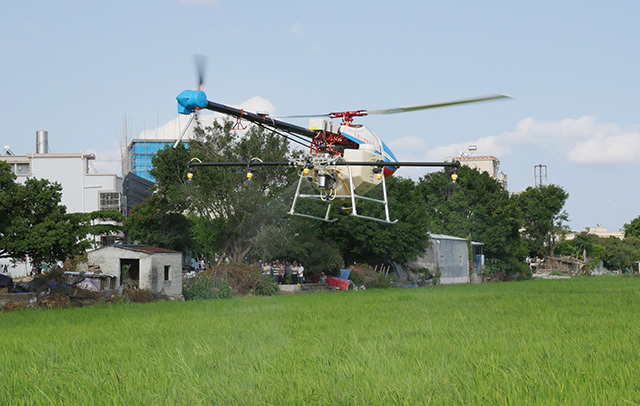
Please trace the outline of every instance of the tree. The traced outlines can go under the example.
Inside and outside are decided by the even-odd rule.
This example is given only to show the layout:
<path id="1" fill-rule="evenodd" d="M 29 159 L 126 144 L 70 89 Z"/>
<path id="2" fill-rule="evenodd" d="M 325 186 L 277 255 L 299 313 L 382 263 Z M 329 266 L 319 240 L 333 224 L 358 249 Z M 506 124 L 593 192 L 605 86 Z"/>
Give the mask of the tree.
<path id="1" fill-rule="evenodd" d="M 383 263 L 387 261 L 404 262 L 412 260 L 424 252 L 428 244 L 428 220 L 424 201 L 420 195 L 413 180 L 399 177 L 391 177 L 386 179 L 389 207 L 391 216 L 400 220 L 394 225 L 354 217 L 350 215 L 350 210 L 341 211 L 339 207 L 342 203 L 335 204 L 332 208 L 333 213 L 339 212 L 339 221 L 332 223 L 322 223 L 317 226 L 318 237 L 339 249 L 342 254 L 345 265 L 350 265 L 356 262 L 364 262 L 374 264 Z M 358 212 L 379 218 L 383 217 L 383 208 L 381 204 L 363 200 L 358 203 Z M 368 197 L 382 199 L 383 188 L 380 186 L 369 192 Z M 308 223 L 314 220 L 304 220 Z"/>
<path id="2" fill-rule="evenodd" d="M 94 247 L 100 246 L 101 242 L 97 240 L 97 238 L 116 235 L 122 232 L 123 228 L 122 224 L 125 220 L 125 216 L 117 210 L 100 210 L 92 212 L 84 213 L 81 212 L 69 214 L 71 221 L 80 224 L 83 228 L 82 232 L 87 236 L 92 236 L 94 240 L 93 243 Z"/>
<path id="3" fill-rule="evenodd" d="M 295 172 L 291 168 L 273 167 L 254 171 L 254 179 L 247 179 L 246 170 L 235 167 L 202 167 L 197 169 L 192 180 L 187 182 L 187 164 L 192 157 L 204 161 L 224 162 L 229 161 L 249 162 L 253 157 L 268 161 L 285 161 L 289 158 L 288 142 L 285 138 L 254 125 L 242 136 L 233 131 L 231 122 L 215 123 L 210 127 L 196 126 L 196 138 L 190 142 L 188 150 L 183 147 L 166 149 L 159 152 L 153 161 L 154 167 L 153 173 L 156 178 L 155 196 L 165 202 L 168 213 L 188 213 L 195 225 L 194 239 L 204 251 L 216 254 L 220 260 L 227 258 L 237 263 L 253 256 L 260 235 L 268 230 L 270 225 L 278 225 L 285 222 L 287 199 L 280 199 L 282 193 L 290 192 L 290 181 Z"/>
<path id="4" fill-rule="evenodd" d="M 294 216 L 286 216 L 281 223 L 266 226 L 256 237 L 256 249 L 252 259 L 257 260 L 261 259 L 269 261 L 276 259 L 287 259 L 297 261 L 305 266 L 305 275 L 318 275 L 322 272 L 332 275 L 340 268 L 344 266 L 343 256 L 338 247 L 332 244 L 331 238 L 320 232 L 320 221 Z"/>
<path id="5" fill-rule="evenodd" d="M 501 270 L 506 273 L 524 272 L 523 261 L 526 256 L 522 246 L 519 231 L 522 221 L 522 214 L 518 206 L 501 184 L 487 174 L 462 165 L 458 170 L 458 181 L 453 183 L 447 171 L 433 172 L 422 178 L 419 183 L 420 192 L 427 204 L 428 228 L 432 233 L 447 234 L 483 243 L 488 262 L 497 270 Z"/>
<path id="6" fill-rule="evenodd" d="M 605 255 L 605 248 L 601 243 L 601 238 L 595 235 L 582 232 L 583 233 L 576 234 L 574 239 L 571 242 L 575 250 L 575 257 L 582 257 L 582 259 L 588 266 L 591 269 L 599 266 Z"/>
<path id="7" fill-rule="evenodd" d="M 621 240 L 621 239 L 614 237 L 609 237 L 607 238 L 600 238 L 600 243 L 604 248 L 605 251 L 602 259 L 605 267 L 610 270 L 624 271 L 626 269 L 637 269 L 636 261 L 640 260 L 640 239 L 633 237 L 627 237 Z"/>
<path id="8" fill-rule="evenodd" d="M 291 158 L 286 139 L 257 127 L 251 129 L 242 137 L 231 130 L 231 122 L 196 130 L 197 136 L 190 144 L 188 150 L 181 146 L 160 151 L 154 161 L 156 182 L 154 197 L 168 201 L 163 214 L 175 212 L 186 213 L 191 222 L 191 233 L 200 252 L 235 261 L 277 258 L 294 258 L 310 265 L 309 271 L 335 269 L 340 252 L 346 262 L 365 261 L 405 260 L 423 252 L 428 240 L 422 199 L 415 193 L 415 183 L 409 179 L 388 178 L 391 212 L 402 220 L 394 226 L 354 218 L 345 214 L 338 223 L 326 224 L 311 220 L 287 215 L 298 177 L 295 169 L 283 167 L 260 168 L 254 171 L 253 180 L 247 180 L 245 168 L 234 167 L 197 167 L 192 181 L 187 181 L 187 163 L 191 157 L 214 162 L 234 161 L 247 162 L 254 157 L 271 161 L 286 161 Z M 149 230 L 143 233 L 150 236 L 160 231 L 156 225 L 145 225 L 135 220 L 127 220 L 127 229 L 142 227 Z M 380 210 L 380 206 L 366 201 L 358 204 L 364 214 L 369 210 Z M 377 188 L 371 196 L 382 198 L 382 188 Z M 333 212 L 341 212 L 336 203 Z M 298 203 L 303 207 L 307 201 Z"/>
<path id="9" fill-rule="evenodd" d="M 171 210 L 168 202 L 165 198 L 152 196 L 144 202 L 133 207 L 130 215 L 124 222 L 124 228 L 128 235 L 128 239 L 145 244 L 180 251 L 184 251 L 192 245 L 192 240 L 190 234 L 191 223 L 186 216 L 181 213 Z"/>
<path id="10" fill-rule="evenodd" d="M 92 245 L 87 236 L 117 233 L 121 228 L 113 224 L 106 224 L 101 220 L 122 221 L 124 217 L 118 212 L 66 213 L 66 207 L 61 205 L 62 189 L 60 185 L 43 179 L 28 178 L 23 185 L 17 183 L 9 165 L 0 160 L 0 242 L 0 257 L 9 258 L 24 258 L 28 256 L 32 264 L 51 263 L 81 254 Z"/>
<path id="11" fill-rule="evenodd" d="M 559 255 L 571 256 L 585 261 L 590 268 L 599 266 L 601 260 L 605 268 L 614 271 L 637 270 L 637 261 L 640 260 L 640 239 L 635 237 L 629 237 L 622 239 L 614 237 L 603 238 L 595 235 L 583 232 L 576 235 L 574 239 L 563 241 L 557 245 L 555 252 Z"/>
<path id="12" fill-rule="evenodd" d="M 625 238 L 629 237 L 633 237 L 640 238 L 640 216 L 638 216 L 629 223 L 624 225 L 624 228 Z"/>
<path id="13" fill-rule="evenodd" d="M 53 262 L 80 254 L 90 245 L 86 238 L 86 228 L 73 216 L 66 214 L 66 207 L 60 204 L 61 198 L 61 185 L 42 179 L 29 178 L 25 181 L 24 185 L 15 185 L 13 195 L 9 197 L 13 208 L 10 213 L 10 219 L 0 242 L 0 256 L 4 257 L 19 258 L 29 257 L 32 263 L 36 264 Z"/>
<path id="14" fill-rule="evenodd" d="M 558 237 L 563 231 L 563 223 L 568 220 L 568 216 L 567 212 L 563 210 L 565 203 L 569 196 L 567 192 L 559 186 L 553 185 L 546 185 L 548 186 L 530 187 L 517 196 L 518 201 L 523 214 L 523 226 L 524 230 L 523 234 L 528 245 L 529 250 L 539 253 L 545 252 L 549 255 L 553 255 L 554 249 L 558 241 Z"/>
<path id="15" fill-rule="evenodd" d="M 16 177 L 14 174 L 10 165 L 4 161 L 0 161 L 0 240 L 4 239 L 6 232 L 11 220 L 12 214 L 14 208 L 13 203 L 13 199 L 17 185 L 15 182 Z"/>

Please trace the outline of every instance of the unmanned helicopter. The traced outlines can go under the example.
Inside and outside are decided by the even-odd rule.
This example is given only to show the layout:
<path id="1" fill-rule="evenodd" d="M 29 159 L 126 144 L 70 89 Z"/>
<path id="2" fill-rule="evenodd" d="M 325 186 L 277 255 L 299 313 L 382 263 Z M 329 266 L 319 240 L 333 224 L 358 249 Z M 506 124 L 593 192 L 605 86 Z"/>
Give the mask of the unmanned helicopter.
<path id="1" fill-rule="evenodd" d="M 478 102 L 508 98 L 508 96 L 497 94 L 432 104 L 376 110 L 355 110 L 316 115 L 281 117 L 286 118 L 310 118 L 309 129 L 274 118 L 267 113 L 246 111 L 208 100 L 203 89 L 203 64 L 197 64 L 199 77 L 198 90 L 185 90 L 177 96 L 179 114 L 192 115 L 175 145 L 177 146 L 189 127 L 197 111 L 204 109 L 224 114 L 235 118 L 239 124 L 242 119 L 265 128 L 307 148 L 308 152 L 291 161 L 263 161 L 256 157 L 246 162 L 202 162 L 194 158 L 189 163 L 189 178 L 193 176 L 196 167 L 207 166 L 246 166 L 248 179 L 252 177 L 252 168 L 262 166 L 295 166 L 299 168 L 299 178 L 291 207 L 288 214 L 330 222 L 338 220 L 330 216 L 331 203 L 336 200 L 350 202 L 350 214 L 356 217 L 393 224 L 399 220 L 390 220 L 385 178 L 392 175 L 400 166 L 439 167 L 449 167 L 453 182 L 457 179 L 456 169 L 460 165 L 460 161 L 442 162 L 400 162 L 385 143 L 369 129 L 362 125 L 354 123 L 354 118 L 377 114 L 392 114 Z M 315 199 L 327 203 L 325 217 L 295 211 L 299 199 Z M 385 218 L 371 217 L 357 213 L 358 200 L 367 200 L 383 205 Z M 364 195 L 381 183 L 383 190 L 383 199 L 375 199 Z M 312 194 L 300 193 L 303 182 L 310 182 L 318 193 Z M 330 119 L 341 119 L 339 123 Z"/>

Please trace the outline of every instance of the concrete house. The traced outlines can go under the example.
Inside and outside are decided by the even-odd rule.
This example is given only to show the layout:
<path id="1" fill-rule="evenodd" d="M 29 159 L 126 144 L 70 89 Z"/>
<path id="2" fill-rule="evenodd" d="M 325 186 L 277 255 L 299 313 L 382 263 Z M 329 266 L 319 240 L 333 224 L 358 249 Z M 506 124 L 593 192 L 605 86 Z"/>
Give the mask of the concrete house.
<path id="1" fill-rule="evenodd" d="M 132 280 L 137 281 L 139 289 L 147 289 L 170 296 L 182 296 L 182 253 L 162 248 L 140 245 L 112 245 L 88 252 L 88 266 L 98 265 L 102 272 L 116 276 L 115 286 L 120 286 L 125 272 Z"/>

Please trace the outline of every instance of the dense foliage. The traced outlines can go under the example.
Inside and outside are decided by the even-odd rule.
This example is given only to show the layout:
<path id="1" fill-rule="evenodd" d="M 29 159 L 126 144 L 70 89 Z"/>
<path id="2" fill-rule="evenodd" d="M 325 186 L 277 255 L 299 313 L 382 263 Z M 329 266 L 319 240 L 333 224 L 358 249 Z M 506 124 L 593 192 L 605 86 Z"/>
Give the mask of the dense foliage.
<path id="1" fill-rule="evenodd" d="M 640 239 L 635 237 L 626 237 L 623 239 L 612 237 L 603 238 L 592 234 L 588 234 L 583 232 L 576 235 L 574 239 L 560 242 L 557 246 L 556 254 L 577 258 L 585 262 L 589 268 L 593 268 L 598 267 L 601 263 L 607 269 L 611 271 L 630 272 L 638 269 L 637 261 L 640 260 Z"/>
<path id="2" fill-rule="evenodd" d="M 151 197 L 144 202 L 133 207 L 130 216 L 124 221 L 124 228 L 127 233 L 130 240 L 135 241 L 141 241 L 149 245 L 171 249 L 179 251 L 186 251 L 192 244 L 192 240 L 190 231 L 191 223 L 182 213 L 170 209 L 167 200 L 160 197 Z"/>
<path id="3" fill-rule="evenodd" d="M 232 167 L 203 167 L 196 169 L 192 180 L 187 181 L 188 163 L 192 158 L 205 162 L 229 161 L 234 162 L 246 162 L 257 157 L 266 161 L 285 161 L 288 155 L 287 139 L 253 125 L 243 136 L 232 130 L 232 122 L 221 124 L 215 122 L 211 127 L 197 128 L 195 140 L 191 140 L 188 151 L 182 146 L 176 149 L 170 148 L 160 151 L 154 161 L 154 174 L 156 181 L 154 192 L 165 204 L 166 213 L 188 213 L 192 224 L 191 233 L 200 251 L 212 257 L 227 258 L 234 262 L 239 262 L 250 257 L 256 247 L 256 241 L 270 229 L 269 225 L 281 223 L 286 216 L 286 199 L 279 198 L 289 187 L 289 178 L 293 173 L 291 168 L 283 167 L 255 170 L 253 179 L 248 180 L 246 168 Z M 142 225 L 148 235 L 153 232 L 152 227 Z"/>
<path id="4" fill-rule="evenodd" d="M 508 273 L 526 272 L 523 262 L 527 254 L 521 240 L 519 230 L 522 223 L 522 212 L 515 199 L 511 198 L 501 184 L 487 174 L 462 165 L 458 170 L 458 182 L 452 182 L 448 173 L 444 171 L 431 173 L 421 179 L 418 186 L 427 206 L 428 228 L 432 233 L 445 234 L 456 236 L 485 244 L 484 251 L 488 259 L 487 263 L 493 270 Z"/>
<path id="5" fill-rule="evenodd" d="M 186 300 L 224 298 L 230 298 L 234 296 L 242 296 L 250 294 L 260 296 L 270 296 L 278 293 L 278 288 L 271 275 L 263 275 L 261 269 L 255 266 L 238 263 L 231 263 L 218 265 L 209 270 L 200 273 L 191 278 L 186 279 L 183 284 L 183 294 Z"/>
<path id="6" fill-rule="evenodd" d="M 29 178 L 22 184 L 17 183 L 9 165 L 0 160 L 0 185 L 2 189 L 0 196 L 0 257 L 15 258 L 29 257 L 32 264 L 51 263 L 81 254 L 92 245 L 89 237 L 93 235 L 108 235 L 117 232 L 120 228 L 112 224 L 105 224 L 101 219 L 119 221 L 124 218 L 117 212 L 67 213 L 64 205 L 60 204 L 62 196 L 62 186 L 44 179 Z"/>
<path id="7" fill-rule="evenodd" d="M 278 289 L 271 275 L 263 275 L 262 270 L 258 266 L 239 263 L 227 263 L 218 265 L 207 271 L 216 278 L 227 281 L 230 284 L 233 295 L 240 296 L 250 294 L 261 296 L 269 296 L 277 293 Z"/>
<path id="8" fill-rule="evenodd" d="M 424 202 L 413 180 L 399 177 L 391 177 L 386 179 L 390 211 L 393 220 L 398 219 L 397 224 L 390 224 L 352 217 L 349 210 L 341 212 L 338 203 L 331 209 L 338 213 L 339 221 L 332 223 L 323 223 L 318 226 L 318 235 L 339 249 L 343 256 L 346 265 L 350 265 L 356 262 L 365 262 L 375 264 L 391 261 L 400 263 L 408 261 L 423 253 L 428 243 L 428 227 Z M 384 218 L 381 204 L 363 201 L 358 204 L 358 212 L 373 217 Z M 377 187 L 367 195 L 373 198 L 382 199 L 382 187 Z"/>
<path id="9" fill-rule="evenodd" d="M 568 214 L 563 209 L 565 203 L 569 196 L 567 192 L 560 187 L 555 185 L 544 185 L 546 186 L 529 187 L 523 192 L 517 195 L 517 199 L 523 215 L 523 235 L 529 250 L 542 256 L 547 255 L 553 255 L 556 244 L 563 231 L 563 223 L 568 220 Z"/>
<path id="10" fill-rule="evenodd" d="M 183 295 L 186 300 L 224 299 L 232 297 L 231 288 L 228 282 L 209 273 L 200 273 L 194 277 L 186 280 L 183 284 Z"/>
<path id="11" fill-rule="evenodd" d="M 633 237 L 640 238 L 640 216 L 637 217 L 630 221 L 630 223 L 624 225 L 625 238 L 626 237 Z"/>

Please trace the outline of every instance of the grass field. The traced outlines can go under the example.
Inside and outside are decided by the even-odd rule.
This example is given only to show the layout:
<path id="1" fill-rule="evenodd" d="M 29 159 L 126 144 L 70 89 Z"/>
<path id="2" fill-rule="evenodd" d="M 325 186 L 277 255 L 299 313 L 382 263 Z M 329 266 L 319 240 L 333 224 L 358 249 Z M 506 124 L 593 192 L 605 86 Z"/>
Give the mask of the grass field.
<path id="1" fill-rule="evenodd" d="M 525 404 L 640 405 L 640 277 L 596 277 L 579 279 L 367 291 L 205 301 L 110 305 L 64 310 L 29 310 L 0 314 L 0 405 L 66 405 L 353 404 L 454 404 L 521 405 Z"/>

